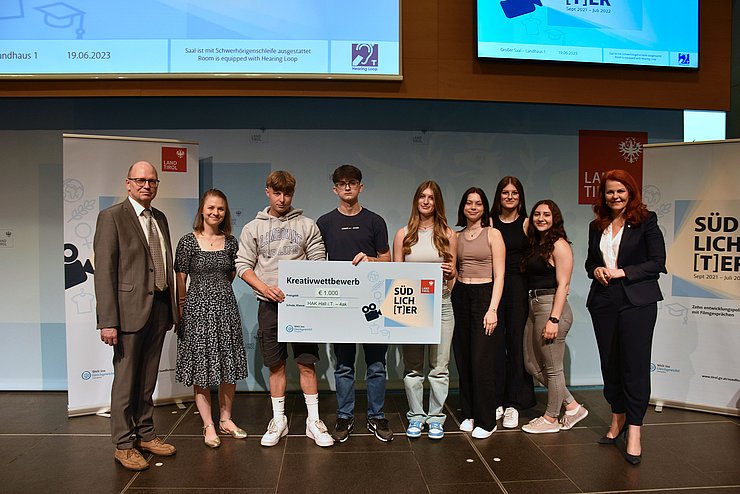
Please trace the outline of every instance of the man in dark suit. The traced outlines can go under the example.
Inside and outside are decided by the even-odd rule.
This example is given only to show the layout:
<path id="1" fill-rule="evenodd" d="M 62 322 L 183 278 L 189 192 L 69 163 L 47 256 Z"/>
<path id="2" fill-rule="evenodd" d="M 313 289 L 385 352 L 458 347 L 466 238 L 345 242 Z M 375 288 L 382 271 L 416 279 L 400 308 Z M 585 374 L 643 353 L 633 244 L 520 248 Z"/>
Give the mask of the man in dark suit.
<path id="1" fill-rule="evenodd" d="M 111 421 L 112 441 L 116 446 L 115 459 L 129 470 L 143 470 L 149 467 L 148 462 L 136 448 L 158 455 L 167 456 L 175 454 L 175 447 L 160 440 L 156 435 L 153 422 L 153 396 L 165 334 L 177 320 L 172 254 L 169 229 L 165 214 L 149 206 L 157 194 L 159 182 L 157 172 L 151 163 L 139 160 L 130 167 L 125 181 L 128 199 L 99 213 L 94 239 L 95 279 L 95 290 L 97 302 L 97 327 L 103 342 L 114 347 L 113 365 L 114 377 L 111 393 Z"/>

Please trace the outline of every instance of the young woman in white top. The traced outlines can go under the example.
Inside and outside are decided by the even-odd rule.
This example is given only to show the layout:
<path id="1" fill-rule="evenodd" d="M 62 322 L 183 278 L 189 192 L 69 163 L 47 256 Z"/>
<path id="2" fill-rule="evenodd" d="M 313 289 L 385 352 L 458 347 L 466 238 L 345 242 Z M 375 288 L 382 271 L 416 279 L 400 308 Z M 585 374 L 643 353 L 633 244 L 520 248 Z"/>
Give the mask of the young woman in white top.
<path id="1" fill-rule="evenodd" d="M 449 287 L 454 283 L 455 276 L 457 237 L 447 224 L 442 194 L 437 182 L 425 180 L 416 190 L 408 223 L 395 234 L 393 245 L 393 261 L 398 262 L 440 262 L 444 281 L 441 311 L 441 340 L 439 345 L 417 345 L 407 344 L 402 347 L 404 363 L 404 384 L 409 405 L 407 416 L 409 423 L 406 433 L 408 437 L 420 437 L 424 426 L 428 426 L 428 438 L 440 439 L 445 435 L 443 426 L 446 416 L 443 409 L 449 389 L 449 365 L 454 323 Z M 430 393 L 428 413 L 424 411 L 423 402 L 424 374 L 424 351 L 428 352 Z"/>

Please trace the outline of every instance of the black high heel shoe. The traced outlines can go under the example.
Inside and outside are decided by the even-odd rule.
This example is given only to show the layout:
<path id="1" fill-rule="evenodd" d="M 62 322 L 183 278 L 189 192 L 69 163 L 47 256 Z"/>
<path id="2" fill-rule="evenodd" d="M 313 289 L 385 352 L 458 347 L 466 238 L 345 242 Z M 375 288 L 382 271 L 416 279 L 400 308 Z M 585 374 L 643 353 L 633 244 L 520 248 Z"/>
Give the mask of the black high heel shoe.
<path id="1" fill-rule="evenodd" d="M 641 454 L 639 455 L 632 455 L 626 452 L 626 450 L 625 449 L 624 455 L 625 459 L 629 464 L 633 465 L 637 465 L 641 463 Z"/>
<path id="2" fill-rule="evenodd" d="M 637 455 L 632 455 L 627 452 L 627 448 L 628 444 L 627 436 L 625 433 L 624 438 L 624 446 L 623 455 L 626 461 L 631 465 L 637 465 L 641 463 L 641 454 Z"/>
<path id="3" fill-rule="evenodd" d="M 605 445 L 614 445 L 621 436 L 626 436 L 627 424 L 625 423 L 620 431 L 616 437 L 611 438 L 606 435 L 602 436 L 597 442 L 598 444 Z"/>

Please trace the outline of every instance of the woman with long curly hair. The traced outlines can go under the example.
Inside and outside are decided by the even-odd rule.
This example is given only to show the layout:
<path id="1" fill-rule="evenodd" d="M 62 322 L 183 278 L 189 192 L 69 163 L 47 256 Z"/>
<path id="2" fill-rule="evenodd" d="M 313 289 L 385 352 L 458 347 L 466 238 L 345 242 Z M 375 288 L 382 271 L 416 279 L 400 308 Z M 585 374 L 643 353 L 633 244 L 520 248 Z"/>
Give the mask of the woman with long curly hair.
<path id="1" fill-rule="evenodd" d="M 573 321 L 572 311 L 567 301 L 573 266 L 573 254 L 564 227 L 563 217 L 557 204 L 550 200 L 541 200 L 535 204 L 530 214 L 528 229 L 529 247 L 521 263 L 527 274 L 529 291 L 529 314 L 525 328 L 524 345 L 524 355 L 527 371 L 548 389 L 547 407 L 544 414 L 523 425 L 522 430 L 529 433 L 553 433 L 569 429 L 589 414 L 586 408 L 577 402 L 566 387 L 563 364 L 565 348 L 565 339 Z M 562 418 L 558 421 L 563 403 L 566 407 Z"/>
<path id="2" fill-rule="evenodd" d="M 660 273 L 666 273 L 666 256 L 664 239 L 655 213 L 647 210 L 635 179 L 625 170 L 610 170 L 602 178 L 593 208 L 596 218 L 590 223 L 586 271 L 592 282 L 586 304 L 591 316 L 599 351 L 604 385 L 603 394 L 613 410 L 609 431 L 598 442 L 602 444 L 614 444 L 621 433 L 626 432 L 625 458 L 631 465 L 641 462 L 641 427 L 650 396 L 650 364 L 653 334 L 657 316 L 657 302 L 663 299 L 658 280 Z"/>
<path id="3" fill-rule="evenodd" d="M 420 437 L 424 426 L 428 426 L 428 438 L 441 439 L 444 435 L 444 424 L 446 416 L 443 410 L 449 388 L 449 364 L 454 325 L 454 319 L 450 297 L 450 285 L 454 283 L 456 259 L 457 238 L 447 223 L 441 188 L 432 180 L 421 183 L 414 194 L 408 225 L 397 231 L 393 244 L 393 261 L 398 262 L 440 262 L 444 284 L 442 291 L 441 318 L 441 339 L 439 345 L 407 344 L 402 346 L 404 366 L 404 384 L 409 406 L 407 417 L 409 423 L 406 433 L 408 437 Z M 428 355 L 430 392 L 428 413 L 424 411 L 423 401 L 425 348 Z"/>

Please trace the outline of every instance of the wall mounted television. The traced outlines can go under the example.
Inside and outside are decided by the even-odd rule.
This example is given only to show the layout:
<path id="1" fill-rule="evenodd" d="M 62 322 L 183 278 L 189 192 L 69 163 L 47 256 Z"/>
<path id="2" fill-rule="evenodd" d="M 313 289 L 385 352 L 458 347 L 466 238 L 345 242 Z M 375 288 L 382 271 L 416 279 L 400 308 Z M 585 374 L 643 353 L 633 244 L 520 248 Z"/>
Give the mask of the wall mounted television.
<path id="1" fill-rule="evenodd" d="M 360 6 L 344 0 L 1 0 L 0 5 L 0 78 L 56 79 L 119 78 L 227 78 L 232 77 L 401 79 L 400 34 L 400 0 L 377 0 Z"/>
<path id="2" fill-rule="evenodd" d="M 699 27 L 699 0 L 477 0 L 477 53 L 479 58 L 495 58 L 634 65 L 694 69 L 699 67 L 698 31 Z"/>

